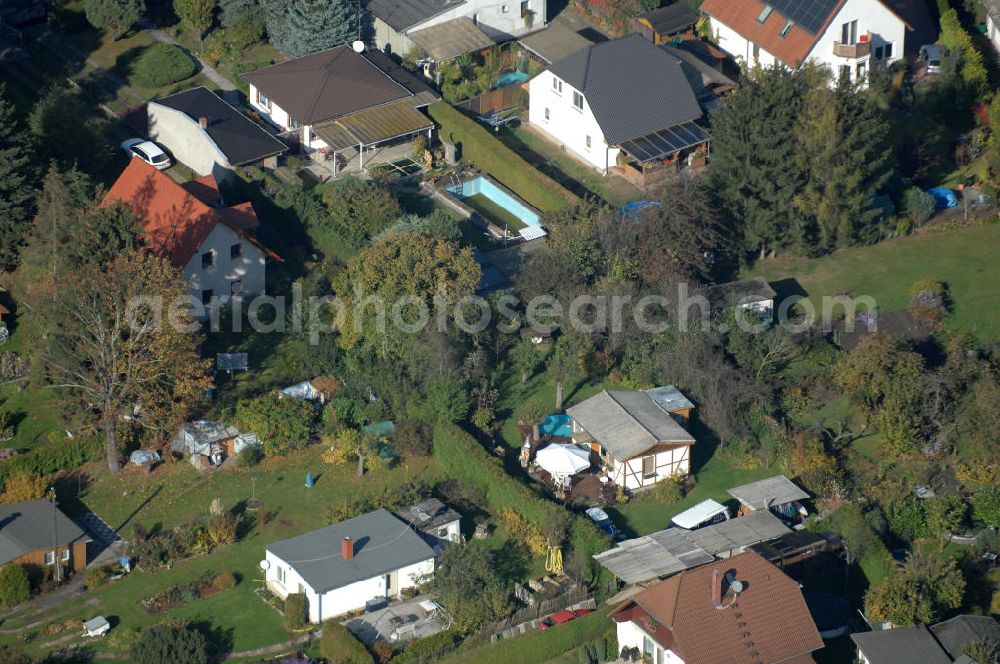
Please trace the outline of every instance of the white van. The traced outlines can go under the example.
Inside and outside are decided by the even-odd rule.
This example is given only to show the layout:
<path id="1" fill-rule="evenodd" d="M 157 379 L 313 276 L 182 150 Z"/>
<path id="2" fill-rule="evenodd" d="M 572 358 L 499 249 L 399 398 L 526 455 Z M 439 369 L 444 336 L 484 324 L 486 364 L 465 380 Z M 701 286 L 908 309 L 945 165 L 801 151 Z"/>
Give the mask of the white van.
<path id="1" fill-rule="evenodd" d="M 694 530 L 706 526 L 720 523 L 730 518 L 728 508 L 714 500 L 708 499 L 683 512 L 674 516 L 671 520 L 672 525 L 689 530 Z"/>

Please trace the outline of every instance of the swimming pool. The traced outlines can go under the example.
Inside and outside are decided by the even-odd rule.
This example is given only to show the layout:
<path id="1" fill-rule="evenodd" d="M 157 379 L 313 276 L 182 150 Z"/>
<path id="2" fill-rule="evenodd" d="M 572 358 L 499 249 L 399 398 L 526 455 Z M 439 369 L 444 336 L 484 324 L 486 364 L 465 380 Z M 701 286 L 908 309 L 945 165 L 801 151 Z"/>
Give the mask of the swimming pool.
<path id="1" fill-rule="evenodd" d="M 497 86 L 499 88 L 520 84 L 530 79 L 530 77 L 527 73 L 519 71 L 509 71 L 503 73 L 498 77 Z"/>
<path id="2" fill-rule="evenodd" d="M 446 190 L 461 200 L 473 199 L 473 203 L 484 200 L 501 209 L 503 213 L 508 214 L 525 226 L 517 231 L 526 241 L 544 236 L 545 232 L 541 227 L 539 214 L 511 193 L 487 176 L 480 175 Z M 502 229 L 505 225 L 504 214 L 490 215 L 489 206 L 480 204 L 471 206 Z"/>
<path id="3" fill-rule="evenodd" d="M 563 414 L 550 414 L 539 426 L 539 432 L 543 435 L 559 436 L 570 437 L 572 432 L 571 421 L 570 416 Z"/>

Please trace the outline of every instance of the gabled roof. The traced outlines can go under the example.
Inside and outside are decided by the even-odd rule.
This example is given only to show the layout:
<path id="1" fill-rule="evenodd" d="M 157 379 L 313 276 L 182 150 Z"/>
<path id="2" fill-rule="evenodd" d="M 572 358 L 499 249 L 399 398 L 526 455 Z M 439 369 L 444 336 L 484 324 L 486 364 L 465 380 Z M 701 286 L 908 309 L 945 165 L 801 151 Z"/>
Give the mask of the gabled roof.
<path id="1" fill-rule="evenodd" d="M 766 280 L 761 277 L 752 277 L 741 280 L 712 285 L 703 289 L 705 295 L 708 299 L 713 308 L 726 309 L 742 305 L 772 300 L 776 297 L 776 293 Z"/>
<path id="2" fill-rule="evenodd" d="M 727 493 L 744 505 L 756 510 L 765 509 L 773 505 L 777 506 L 809 498 L 808 494 L 783 475 L 779 475 L 770 478 L 728 489 Z"/>
<path id="3" fill-rule="evenodd" d="M 0 505 L 0 565 L 20 557 L 30 552 L 53 547 L 53 505 L 50 501 L 42 499 L 18 503 Z M 55 519 L 56 534 L 60 547 L 89 540 L 83 531 L 60 510 L 56 510 Z"/>
<path id="4" fill-rule="evenodd" d="M 960 657 L 964 648 L 970 644 L 978 641 L 989 640 L 1000 645 L 1000 623 L 990 616 L 960 615 L 950 619 L 931 626 L 930 630 L 947 653 L 954 659 Z"/>
<path id="5" fill-rule="evenodd" d="M 809 653 L 823 647 L 823 642 L 811 618 L 798 584 L 756 553 L 747 552 L 687 570 L 634 596 L 612 612 L 610 617 L 619 622 L 630 620 L 648 633 L 674 652 L 688 664 L 744 664 L 749 661 L 770 664 L 813 661 Z M 713 576 L 717 573 L 743 583 L 743 591 L 735 597 L 728 581 L 723 580 L 723 608 L 716 608 L 712 595 Z M 668 643 L 663 642 L 662 630 L 669 633 Z"/>
<path id="6" fill-rule="evenodd" d="M 480 51 L 493 45 L 495 41 L 487 35 L 468 16 L 462 16 L 429 27 L 414 31 L 408 35 L 414 44 L 436 61 L 443 62 L 467 53 Z"/>
<path id="7" fill-rule="evenodd" d="M 399 33 L 443 12 L 465 4 L 465 0 L 369 0 L 366 8 L 374 16 L 382 20 Z"/>
<path id="8" fill-rule="evenodd" d="M 901 627 L 889 630 L 851 634 L 851 638 L 860 651 L 864 654 L 870 664 L 950 664 L 951 660 L 925 626 L 915 626 L 913 627 Z"/>
<path id="9" fill-rule="evenodd" d="M 682 410 L 693 409 L 694 405 L 678 388 L 673 385 L 665 385 L 643 391 L 649 399 L 660 408 L 668 412 L 672 412 Z"/>
<path id="10" fill-rule="evenodd" d="M 647 22 L 655 32 L 661 35 L 667 35 L 681 32 L 694 25 L 697 20 L 697 16 L 688 6 L 681 2 L 675 3 L 663 6 L 641 15 L 637 17 Z"/>
<path id="11" fill-rule="evenodd" d="M 624 141 L 697 119 L 702 113 L 691 87 L 681 69 L 680 61 L 664 49 L 653 44 L 637 33 L 620 39 L 594 44 L 552 64 L 549 71 L 583 94 L 609 145 L 616 145 Z"/>
<path id="12" fill-rule="evenodd" d="M 570 408 L 566 412 L 589 434 L 617 459 L 624 460 L 635 456 L 662 442 L 682 444 L 694 444 L 694 438 L 667 413 L 655 404 L 644 392 L 618 390 L 604 391 Z"/>
<path id="13" fill-rule="evenodd" d="M 244 231 L 255 226 L 256 215 L 251 204 L 245 204 L 225 213 L 204 200 L 219 200 L 217 185 L 213 176 L 205 176 L 185 185 L 178 184 L 165 173 L 136 158 L 130 160 L 128 165 L 104 197 L 101 205 L 106 206 L 116 202 L 122 203 L 136 214 L 143 226 L 143 239 L 155 255 L 169 259 L 174 268 L 183 268 L 198 251 L 217 223 L 224 223 L 243 239 L 255 245 L 275 260 L 281 259 Z"/>
<path id="14" fill-rule="evenodd" d="M 255 162 L 286 151 L 287 146 L 211 91 L 203 87 L 196 87 L 167 97 L 151 101 L 150 104 L 164 106 L 183 113 L 196 123 L 203 117 L 208 125 L 204 131 L 226 157 L 231 165 L 238 166 Z"/>
<path id="15" fill-rule="evenodd" d="M 294 570 L 319 594 L 360 581 L 367 580 L 398 569 L 434 558 L 434 551 L 411 527 L 383 508 L 305 534 L 268 545 L 266 550 L 279 558 Z M 351 560 L 343 560 L 341 544 L 346 536 L 354 541 L 354 554 Z"/>
<path id="16" fill-rule="evenodd" d="M 243 74 L 244 79 L 264 93 L 294 119 L 303 124 L 312 124 L 408 97 L 413 94 L 365 57 L 346 46 L 340 46 Z"/>

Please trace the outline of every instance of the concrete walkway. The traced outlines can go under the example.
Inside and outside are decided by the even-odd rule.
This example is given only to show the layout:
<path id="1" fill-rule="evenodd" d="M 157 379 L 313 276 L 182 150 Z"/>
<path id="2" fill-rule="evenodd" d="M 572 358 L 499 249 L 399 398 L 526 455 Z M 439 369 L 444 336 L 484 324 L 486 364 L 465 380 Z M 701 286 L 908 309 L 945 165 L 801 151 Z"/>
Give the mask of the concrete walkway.
<path id="1" fill-rule="evenodd" d="M 150 35 L 158 42 L 175 45 L 181 48 L 199 63 L 201 72 L 219 88 L 219 90 L 225 92 L 238 90 L 238 88 L 228 79 L 194 53 L 181 44 L 173 37 L 145 22 L 139 24 L 143 27 L 146 28 Z"/>

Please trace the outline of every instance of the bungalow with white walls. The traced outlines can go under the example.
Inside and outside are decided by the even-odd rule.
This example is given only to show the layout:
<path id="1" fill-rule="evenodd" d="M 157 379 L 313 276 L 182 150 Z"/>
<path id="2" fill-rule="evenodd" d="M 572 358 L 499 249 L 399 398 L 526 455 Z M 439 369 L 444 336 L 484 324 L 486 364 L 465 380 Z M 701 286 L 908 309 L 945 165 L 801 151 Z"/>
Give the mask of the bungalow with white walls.
<path id="1" fill-rule="evenodd" d="M 905 34 L 911 26 L 883 0 L 704 0 L 700 10 L 709 17 L 711 31 L 719 48 L 750 68 L 756 65 L 766 67 L 779 63 L 794 69 L 808 61 L 829 69 L 834 82 L 844 76 L 855 82 L 865 82 L 870 70 L 887 66 L 903 57 Z"/>
<path id="2" fill-rule="evenodd" d="M 664 386 L 645 391 L 606 390 L 566 410 L 571 419 L 571 435 L 574 443 L 590 445 L 592 450 L 603 462 L 608 480 L 628 490 L 635 490 L 651 486 L 667 478 L 687 474 L 690 470 L 691 448 L 695 441 L 682 425 L 687 422 L 693 404 L 673 386 Z"/>
<path id="3" fill-rule="evenodd" d="M 664 48 L 655 45 L 640 35 L 635 34 L 616 40 L 597 43 L 555 62 L 529 82 L 529 123 L 551 139 L 603 174 L 613 170 L 627 176 L 635 171 L 638 185 L 646 184 L 646 176 L 653 173 L 668 174 L 689 163 L 688 156 L 707 154 L 709 135 L 696 121 L 702 117 L 702 111 L 678 59 Z"/>
<path id="4" fill-rule="evenodd" d="M 384 54 L 376 51 L 360 53 L 347 46 L 339 46 L 241 75 L 249 85 L 248 102 L 264 119 L 278 128 L 284 138 L 297 143 L 302 151 L 318 161 L 329 161 L 334 175 L 338 173 L 340 161 L 349 162 L 356 159 L 358 169 L 364 169 L 374 154 L 388 147 L 412 142 L 417 135 L 424 134 L 430 139 L 434 122 L 420 110 L 440 99 L 433 89 Z"/>
<path id="5" fill-rule="evenodd" d="M 434 571 L 434 551 L 412 527 L 383 508 L 305 534 L 268 545 L 261 565 L 268 589 L 283 599 L 294 593 L 305 593 L 310 623 L 316 623 L 401 597 L 404 591 L 413 589 L 430 579 Z"/>
<path id="6" fill-rule="evenodd" d="M 546 0 L 369 0 L 365 10 L 371 15 L 375 46 L 382 51 L 404 57 L 415 54 L 425 67 L 425 75 L 431 75 L 435 64 L 449 60 L 463 54 L 481 50 L 543 28 L 546 20 Z"/>

